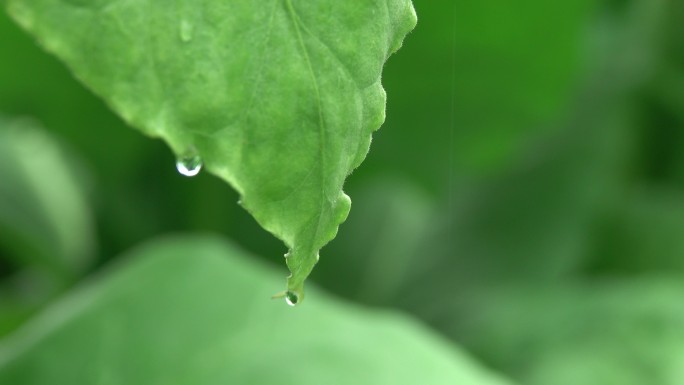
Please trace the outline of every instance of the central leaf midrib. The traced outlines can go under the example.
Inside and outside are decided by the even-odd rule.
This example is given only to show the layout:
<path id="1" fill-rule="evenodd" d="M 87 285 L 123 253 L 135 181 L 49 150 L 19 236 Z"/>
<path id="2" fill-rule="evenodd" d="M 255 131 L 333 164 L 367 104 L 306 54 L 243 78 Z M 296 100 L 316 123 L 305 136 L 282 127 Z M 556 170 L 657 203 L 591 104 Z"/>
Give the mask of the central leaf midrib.
<path id="1" fill-rule="evenodd" d="M 319 236 L 322 218 L 325 207 L 326 196 L 325 187 L 325 177 L 324 173 L 325 167 L 323 148 L 326 142 L 324 118 L 318 81 L 314 72 L 310 57 L 300 29 L 300 25 L 297 14 L 292 4 L 291 0 L 285 0 L 288 14 L 291 20 L 306 63 L 309 70 L 315 93 L 319 116 L 319 123 L 318 127 L 319 137 L 319 149 L 318 153 L 319 159 L 320 181 L 321 185 L 320 190 L 320 208 L 317 214 L 315 229 L 313 237 L 313 242 L 315 243 Z M 303 258 L 309 259 L 309 250 L 304 251 L 308 254 Z M 297 269 L 301 269 L 302 264 L 298 264 Z M 299 276 L 293 271 L 293 276 Z"/>

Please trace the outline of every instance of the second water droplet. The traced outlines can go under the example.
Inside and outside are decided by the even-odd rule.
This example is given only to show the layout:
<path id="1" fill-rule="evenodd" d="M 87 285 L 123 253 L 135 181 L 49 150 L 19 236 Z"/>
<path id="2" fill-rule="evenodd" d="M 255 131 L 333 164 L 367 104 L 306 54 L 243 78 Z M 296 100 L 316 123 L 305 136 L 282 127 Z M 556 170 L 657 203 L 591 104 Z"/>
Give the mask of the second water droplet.
<path id="1" fill-rule="evenodd" d="M 200 171 L 202 167 L 202 161 L 199 155 L 195 154 L 187 154 L 178 158 L 176 163 L 176 167 L 179 173 L 185 176 L 191 177 L 197 175 Z"/>

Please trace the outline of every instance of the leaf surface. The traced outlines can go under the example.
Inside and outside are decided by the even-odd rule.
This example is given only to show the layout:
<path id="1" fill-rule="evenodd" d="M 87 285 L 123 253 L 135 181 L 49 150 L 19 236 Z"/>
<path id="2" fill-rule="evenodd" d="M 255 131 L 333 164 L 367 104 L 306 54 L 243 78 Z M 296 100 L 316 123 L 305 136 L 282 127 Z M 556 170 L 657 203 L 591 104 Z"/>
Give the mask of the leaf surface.
<path id="1" fill-rule="evenodd" d="M 384 122 L 385 94 L 380 82 L 382 67 L 390 54 L 397 50 L 417 20 L 410 0 L 331 1 L 325 0 L 220 1 L 216 0 L 161 2 L 156 1 L 64 0 L 7 0 L 10 14 L 49 50 L 67 63 L 77 77 L 106 100 L 127 122 L 150 136 L 163 138 L 178 156 L 198 153 L 209 170 L 231 184 L 242 196 L 242 204 L 263 227 L 285 242 L 289 249 L 287 263 L 292 273 L 287 289 L 301 296 L 303 283 L 317 261 L 319 249 L 332 239 L 349 212 L 350 200 L 341 190 L 345 178 L 366 157 L 372 132 Z"/>
<path id="2" fill-rule="evenodd" d="M 332 382 L 342 384 L 416 384 L 503 385 L 507 382 L 481 368 L 469 358 L 414 321 L 395 313 L 374 311 L 343 303 L 321 293 L 312 296 L 311 302 L 294 309 L 264 301 L 274 289 L 277 272 L 255 261 L 217 238 L 176 236 L 169 239 L 153 242 L 137 249 L 122 259 L 105 274 L 76 290 L 0 344 L 0 383 L 29 385 L 48 384 L 164 384 L 168 385 L 211 384 L 286 384 L 317 385 Z"/>

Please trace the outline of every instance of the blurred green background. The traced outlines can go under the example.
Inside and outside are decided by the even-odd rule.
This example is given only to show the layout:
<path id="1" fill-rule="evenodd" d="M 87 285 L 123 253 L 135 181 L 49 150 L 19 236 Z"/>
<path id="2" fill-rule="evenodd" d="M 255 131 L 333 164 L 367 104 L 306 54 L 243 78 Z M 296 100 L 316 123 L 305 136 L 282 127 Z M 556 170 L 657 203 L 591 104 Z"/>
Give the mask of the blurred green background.
<path id="1" fill-rule="evenodd" d="M 431 335 L 451 349 L 463 349 L 473 362 L 517 384 L 683 384 L 684 372 L 684 2 L 663 0 L 485 1 L 463 0 L 414 0 L 420 24 L 385 68 L 383 82 L 388 93 L 387 122 L 376 134 L 367 160 L 347 181 L 346 191 L 353 201 L 352 212 L 335 240 L 323 249 L 309 286 L 318 286 L 301 307 L 325 316 L 314 298 L 325 291 L 372 314 L 402 313 L 430 328 Z M 16 354 L 12 337 L 40 329 L 34 319 L 53 320 L 83 280 L 102 292 L 115 283 L 97 284 L 133 261 L 116 257 L 150 238 L 183 239 L 182 233 L 217 233 L 281 273 L 268 276 L 275 291 L 284 283 L 284 246 L 259 226 L 237 203 L 238 195 L 226 184 L 205 172 L 190 180 L 176 173 L 173 155 L 161 142 L 147 139 L 128 127 L 1 12 L 0 21 L 0 334 L 5 336 L 5 355 L 31 356 L 62 345 L 53 341 Z M 212 306 L 251 289 L 248 282 L 239 287 L 219 286 L 197 292 L 186 304 Z M 117 303 L 121 312 L 154 317 L 154 307 L 142 312 L 133 295 Z M 262 310 L 245 310 L 281 321 L 267 309 L 282 306 L 269 301 L 267 290 L 254 300 Z M 319 320 L 299 315 L 293 336 L 305 336 Z M 283 355 L 301 355 L 299 340 L 284 340 Z M 367 336 L 351 333 L 345 342 L 366 350 Z M 41 370 L 51 362 L 27 359 L 22 371 Z M 490 384 L 489 379 L 464 378 L 462 384 Z M 63 344 L 81 346 L 74 330 Z M 318 379 L 351 365 L 330 366 Z M 127 282 L 133 291 L 147 288 L 131 278 Z M 416 364 L 419 379 L 432 369 Z M 96 321 L 106 316 L 94 310 L 88 315 Z M 334 383 L 361 383 L 352 376 Z M 245 352 L 253 341 L 244 336 Z"/>

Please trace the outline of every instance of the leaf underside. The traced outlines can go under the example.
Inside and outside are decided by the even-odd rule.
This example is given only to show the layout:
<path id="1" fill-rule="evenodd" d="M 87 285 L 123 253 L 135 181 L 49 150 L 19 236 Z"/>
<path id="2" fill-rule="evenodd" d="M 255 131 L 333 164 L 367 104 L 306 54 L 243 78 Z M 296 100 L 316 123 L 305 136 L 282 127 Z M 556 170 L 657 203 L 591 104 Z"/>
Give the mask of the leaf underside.
<path id="1" fill-rule="evenodd" d="M 100 96 L 133 127 L 166 141 L 178 156 L 197 152 L 208 170 L 230 183 L 242 195 L 241 202 L 263 227 L 285 242 L 290 250 L 286 260 L 291 273 L 287 288 L 301 297 L 304 281 L 317 261 L 319 250 L 334 237 L 350 210 L 350 199 L 342 191 L 343 181 L 367 154 L 372 134 L 384 121 L 385 93 L 380 83 L 382 67 L 389 56 L 400 47 L 404 37 L 415 25 L 416 17 L 410 0 L 273 0 L 269 1 L 215 0 L 138 1 L 90 0 L 6 0 L 9 13 L 49 51 L 60 57 L 80 80 Z"/>

